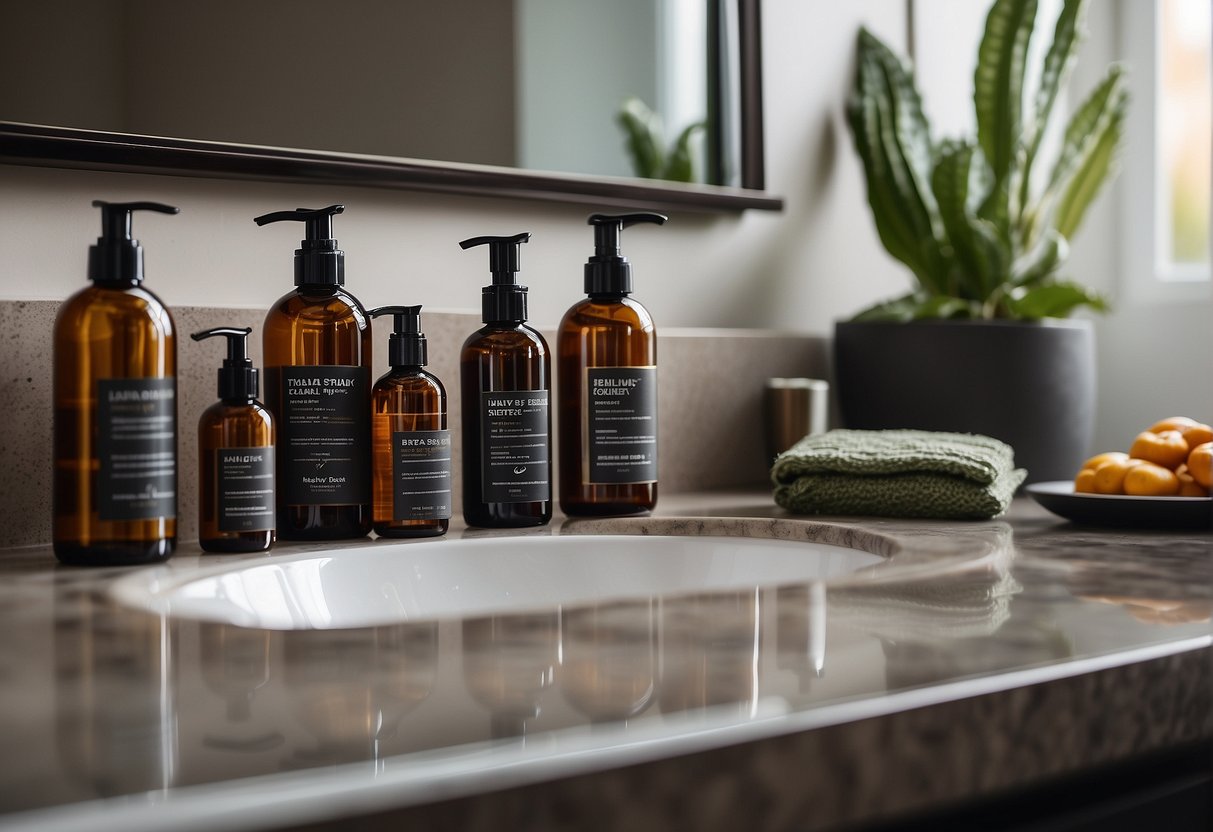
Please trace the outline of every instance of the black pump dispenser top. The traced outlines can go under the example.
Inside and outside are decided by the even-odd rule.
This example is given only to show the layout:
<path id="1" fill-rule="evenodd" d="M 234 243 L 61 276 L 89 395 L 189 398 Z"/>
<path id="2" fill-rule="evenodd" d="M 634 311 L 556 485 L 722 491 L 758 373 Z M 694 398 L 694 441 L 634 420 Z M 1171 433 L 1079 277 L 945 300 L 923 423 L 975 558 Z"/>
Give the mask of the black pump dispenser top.
<path id="1" fill-rule="evenodd" d="M 492 285 L 484 287 L 482 294 L 482 318 L 485 323 L 520 323 L 527 320 L 527 286 L 517 284 L 516 274 L 519 270 L 520 245 L 529 241 L 531 233 L 525 232 L 506 237 L 486 236 L 471 238 L 460 242 L 460 246 L 465 250 L 475 246 L 488 244 Z"/>
<path id="2" fill-rule="evenodd" d="M 196 341 L 222 336 L 228 339 L 228 354 L 218 372 L 218 395 L 221 400 L 246 402 L 257 397 L 259 393 L 258 371 L 254 368 L 248 355 L 247 338 L 252 331 L 250 327 L 242 328 L 219 327 L 194 333 L 190 337 Z"/>
<path id="3" fill-rule="evenodd" d="M 338 204 L 319 209 L 301 209 L 275 212 L 256 217 L 254 221 L 260 226 L 281 221 L 300 221 L 305 223 L 305 237 L 295 252 L 294 269 L 296 286 L 325 287 L 344 284 L 345 256 L 333 234 L 332 216 L 343 213 L 345 206 Z"/>
<path id="4" fill-rule="evenodd" d="M 595 252 L 585 265 L 585 291 L 587 295 L 606 295 L 617 296 L 629 294 L 633 291 L 630 262 L 620 254 L 620 238 L 622 230 L 640 222 L 664 224 L 669 217 L 648 211 L 616 215 L 595 214 L 588 217 L 587 224 L 594 226 Z"/>
<path id="5" fill-rule="evenodd" d="M 102 233 L 96 244 L 90 247 L 88 261 L 88 276 L 92 281 L 137 283 L 144 279 L 143 251 L 138 241 L 132 238 L 132 211 L 147 210 L 168 214 L 179 214 L 178 208 L 155 202 L 110 203 L 100 200 L 94 200 L 91 205 L 102 209 Z"/>
<path id="6" fill-rule="evenodd" d="M 427 339 L 421 330 L 420 319 L 421 305 L 407 307 L 399 306 L 385 306 L 372 309 L 367 313 L 373 318 L 385 315 L 394 315 L 394 328 L 389 340 L 389 364 L 393 367 L 420 367 L 428 364 Z"/>

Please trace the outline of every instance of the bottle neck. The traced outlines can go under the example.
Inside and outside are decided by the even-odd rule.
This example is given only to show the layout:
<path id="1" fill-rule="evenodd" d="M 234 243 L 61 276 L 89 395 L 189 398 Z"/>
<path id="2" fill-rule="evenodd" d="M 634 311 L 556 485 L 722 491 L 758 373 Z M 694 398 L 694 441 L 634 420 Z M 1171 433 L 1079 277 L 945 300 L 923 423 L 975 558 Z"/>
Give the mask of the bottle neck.
<path id="1" fill-rule="evenodd" d="M 125 278 L 111 279 L 107 278 L 105 279 L 92 279 L 93 285 L 99 288 L 115 290 L 121 290 L 134 288 L 138 287 L 142 284 L 142 280 L 138 278 Z"/>
<path id="2" fill-rule="evenodd" d="M 343 287 L 339 284 L 326 283 L 328 284 L 297 284 L 296 289 L 296 293 L 301 295 L 316 296 L 332 296 L 337 294 Z"/>

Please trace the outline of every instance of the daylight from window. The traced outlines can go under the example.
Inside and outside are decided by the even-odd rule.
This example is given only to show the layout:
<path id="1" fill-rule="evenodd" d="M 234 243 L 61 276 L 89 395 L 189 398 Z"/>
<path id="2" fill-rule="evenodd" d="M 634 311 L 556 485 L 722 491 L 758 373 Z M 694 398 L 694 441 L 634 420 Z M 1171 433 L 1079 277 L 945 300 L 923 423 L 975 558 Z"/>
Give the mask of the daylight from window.
<path id="1" fill-rule="evenodd" d="M 1159 58 L 1158 141 L 1160 173 L 1158 206 L 1161 212 L 1160 252 L 1164 272 L 1176 277 L 1207 277 L 1210 258 L 1210 213 L 1213 146 L 1213 4 L 1208 0 L 1162 0 L 1159 11 Z"/>

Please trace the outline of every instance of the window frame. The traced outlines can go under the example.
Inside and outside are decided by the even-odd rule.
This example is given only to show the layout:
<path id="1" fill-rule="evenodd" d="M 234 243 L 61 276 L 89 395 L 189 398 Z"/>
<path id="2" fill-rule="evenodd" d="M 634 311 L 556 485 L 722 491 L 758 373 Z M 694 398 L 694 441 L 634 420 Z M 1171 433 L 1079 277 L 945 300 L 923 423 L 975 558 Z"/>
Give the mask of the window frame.
<path id="1" fill-rule="evenodd" d="M 1119 283 L 1123 294 L 1130 300 L 1165 303 L 1183 303 L 1203 300 L 1213 296 L 1213 263 L 1176 265 L 1164 261 L 1163 242 L 1169 232 L 1163 225 L 1170 211 L 1159 205 L 1160 183 L 1166 174 L 1158 149 L 1159 55 L 1161 50 L 1160 1 L 1119 0 L 1120 57 L 1129 65 L 1128 84 L 1131 102 L 1125 125 L 1125 140 L 1118 198 L 1119 202 L 1121 271 Z"/>

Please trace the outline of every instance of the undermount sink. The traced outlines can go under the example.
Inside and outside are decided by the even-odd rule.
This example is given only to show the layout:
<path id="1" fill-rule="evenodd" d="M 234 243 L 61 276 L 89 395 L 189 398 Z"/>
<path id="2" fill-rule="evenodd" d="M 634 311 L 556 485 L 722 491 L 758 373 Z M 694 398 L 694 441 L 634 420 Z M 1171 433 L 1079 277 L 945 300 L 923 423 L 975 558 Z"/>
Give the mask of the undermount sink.
<path id="1" fill-rule="evenodd" d="M 168 566 L 136 572 L 117 581 L 112 593 L 122 603 L 163 615 L 275 630 L 370 627 L 412 621 L 481 616 L 609 601 L 828 580 L 882 563 L 885 558 L 857 550 L 812 542 L 709 536 L 621 536 L 567 535 L 456 539 L 402 543 L 382 541 L 367 545 L 192 569 Z"/>

